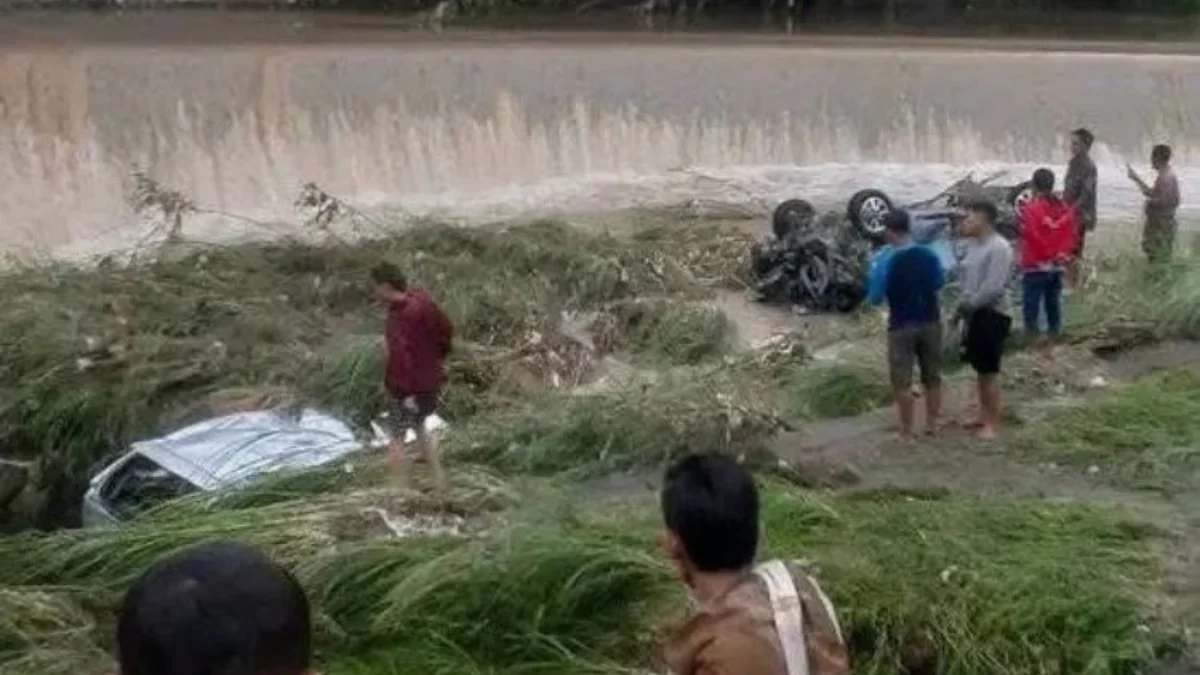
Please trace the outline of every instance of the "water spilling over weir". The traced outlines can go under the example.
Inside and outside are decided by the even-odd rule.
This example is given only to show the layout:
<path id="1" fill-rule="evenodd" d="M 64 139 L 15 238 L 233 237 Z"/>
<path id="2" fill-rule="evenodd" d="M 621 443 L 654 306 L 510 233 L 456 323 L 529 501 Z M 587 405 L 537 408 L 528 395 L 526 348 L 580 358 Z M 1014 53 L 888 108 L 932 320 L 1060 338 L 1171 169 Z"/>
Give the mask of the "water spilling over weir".
<path id="1" fill-rule="evenodd" d="M 1065 131 L 1082 123 L 1101 138 L 1102 217 L 1133 217 L 1141 200 L 1122 177 L 1124 160 L 1143 167 L 1150 143 L 1167 141 L 1177 149 L 1187 201 L 1200 187 L 1200 129 L 1200 57 L 1185 55 L 1014 52 L 885 48 L 847 48 L 708 42 L 661 44 L 582 40 L 577 43 L 398 37 L 392 45 L 300 44 L 165 47 L 112 45 L 0 47 L 0 250 L 94 250 L 130 244 L 143 232 L 123 198 L 134 166 L 211 208 L 265 220 L 295 220 L 292 203 L 304 181 L 357 203 L 480 219 L 559 210 L 589 211 L 638 204 L 671 203 L 693 197 L 740 199 L 748 192 L 771 199 L 799 195 L 832 207 L 859 187 L 878 186 L 904 198 L 925 196 L 967 169 L 1011 168 L 1024 174 L 1036 163 L 1065 164 Z M 216 218 L 195 225 L 193 235 L 221 237 L 245 234 L 246 224 Z M 694 168 L 720 180 L 709 180 L 680 169 Z"/>

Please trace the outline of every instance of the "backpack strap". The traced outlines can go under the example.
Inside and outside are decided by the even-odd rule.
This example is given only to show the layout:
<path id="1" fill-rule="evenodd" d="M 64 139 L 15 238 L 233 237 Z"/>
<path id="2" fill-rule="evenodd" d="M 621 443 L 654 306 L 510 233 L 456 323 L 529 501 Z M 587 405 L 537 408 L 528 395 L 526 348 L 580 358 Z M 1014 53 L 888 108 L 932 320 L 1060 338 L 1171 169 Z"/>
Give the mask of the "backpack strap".
<path id="1" fill-rule="evenodd" d="M 790 573 L 782 561 L 774 560 L 759 565 L 754 572 L 767 588 L 774 613 L 776 629 L 783 649 L 788 675 L 810 675 L 809 663 L 800 598 Z"/>

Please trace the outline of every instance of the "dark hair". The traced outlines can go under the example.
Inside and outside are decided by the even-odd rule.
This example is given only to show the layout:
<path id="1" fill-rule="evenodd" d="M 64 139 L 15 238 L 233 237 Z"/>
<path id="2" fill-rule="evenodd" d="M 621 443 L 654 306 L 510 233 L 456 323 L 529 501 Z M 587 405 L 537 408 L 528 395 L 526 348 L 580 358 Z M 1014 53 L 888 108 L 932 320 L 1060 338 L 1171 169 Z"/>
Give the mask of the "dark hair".
<path id="1" fill-rule="evenodd" d="M 1081 127 L 1081 128 L 1076 129 L 1071 133 L 1080 140 L 1086 149 L 1090 149 L 1094 142 L 1094 136 L 1092 132 L 1086 128 Z"/>
<path id="2" fill-rule="evenodd" d="M 311 652 L 310 608 L 305 593 L 293 576 L 259 552 L 241 544 L 221 542 L 198 546 L 159 561 L 141 576 L 126 595 L 118 616 L 117 639 L 121 675 L 298 675 L 309 669 Z"/>
<path id="3" fill-rule="evenodd" d="M 1154 160 L 1166 163 L 1170 161 L 1172 155 L 1172 151 L 1169 145 L 1163 144 L 1159 144 L 1152 147 L 1151 158 Z"/>
<path id="4" fill-rule="evenodd" d="M 1055 183 L 1055 175 L 1052 170 L 1045 168 L 1039 168 L 1033 173 L 1032 180 L 1032 185 L 1035 191 L 1042 194 L 1052 193 Z"/>
<path id="5" fill-rule="evenodd" d="M 372 281 L 377 284 L 385 284 L 399 291 L 407 290 L 408 281 L 405 275 L 395 264 L 388 262 L 381 262 L 374 266 L 370 273 Z"/>
<path id="6" fill-rule="evenodd" d="M 720 454 L 689 455 L 666 471 L 661 506 L 667 528 L 679 537 L 690 560 L 702 572 L 734 571 L 744 569 L 753 563 L 757 550 L 759 531 L 759 501 L 756 483 L 747 470 L 731 459 Z"/>
<path id="7" fill-rule="evenodd" d="M 883 225 L 886 230 L 899 234 L 909 234 L 911 227 L 909 213 L 903 209 L 894 209 L 885 214 L 883 218 Z"/>
<path id="8" fill-rule="evenodd" d="M 998 217 L 998 210 L 994 203 L 988 200 L 979 200 L 968 203 L 966 207 L 967 211 L 985 216 L 989 224 L 995 225 Z"/>

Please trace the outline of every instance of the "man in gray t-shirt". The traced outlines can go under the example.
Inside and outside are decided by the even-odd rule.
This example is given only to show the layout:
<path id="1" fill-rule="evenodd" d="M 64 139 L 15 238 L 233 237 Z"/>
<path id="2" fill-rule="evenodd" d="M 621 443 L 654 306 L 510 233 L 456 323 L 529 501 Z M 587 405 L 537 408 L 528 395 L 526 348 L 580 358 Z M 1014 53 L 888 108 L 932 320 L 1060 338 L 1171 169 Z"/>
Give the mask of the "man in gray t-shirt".
<path id="1" fill-rule="evenodd" d="M 1000 398 L 999 379 L 1003 349 L 1011 328 L 1011 320 L 1005 306 L 1006 289 L 1013 270 L 1013 253 L 1011 245 L 994 230 L 997 213 L 995 205 L 989 202 L 979 202 L 969 206 L 962 233 L 968 238 L 966 254 L 960 268 L 960 299 L 956 317 L 965 323 L 963 334 L 963 357 L 976 370 L 980 412 L 979 419 L 968 426 L 978 429 L 979 438 L 993 439 L 1000 426 Z"/>

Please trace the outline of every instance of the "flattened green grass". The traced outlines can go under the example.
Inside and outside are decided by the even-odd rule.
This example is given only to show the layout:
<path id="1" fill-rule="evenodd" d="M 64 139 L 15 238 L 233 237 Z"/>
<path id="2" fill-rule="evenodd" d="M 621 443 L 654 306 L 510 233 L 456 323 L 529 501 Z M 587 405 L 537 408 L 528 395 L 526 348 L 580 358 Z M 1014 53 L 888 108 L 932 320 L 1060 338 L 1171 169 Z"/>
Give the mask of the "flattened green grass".
<path id="1" fill-rule="evenodd" d="M 852 417 L 866 413 L 888 404 L 891 398 L 891 387 L 886 373 L 868 366 L 841 363 L 815 365 L 794 369 L 786 380 L 787 411 L 791 414 L 802 418 L 813 419 Z"/>
<path id="2" fill-rule="evenodd" d="M 1158 633 L 1152 609 L 1157 571 L 1147 548 L 1148 532 L 1111 514 L 1081 506 L 952 498 L 924 500 L 892 494 L 864 495 L 823 501 L 799 492 L 776 489 L 767 491 L 764 528 L 768 548 L 776 554 L 814 559 L 836 600 L 855 651 L 858 673 L 1032 674 L 1050 672 L 1108 674 L 1141 672 L 1171 636 Z"/>
<path id="3" fill-rule="evenodd" d="M 1061 407 L 1050 408 L 1041 412 L 1041 418 L 1021 431 L 1010 445 L 1045 461 L 1061 463 L 1095 473 L 1104 480 L 1131 487 L 1147 489 L 1169 489 L 1195 485 L 1200 471 L 1200 374 L 1188 370 L 1147 378 L 1125 387 Z"/>
<path id="4" fill-rule="evenodd" d="M 608 673 L 653 667 L 657 639 L 682 606 L 679 586 L 655 546 L 659 514 L 650 499 L 601 514 L 577 511 L 566 501 L 540 495 L 535 509 L 517 508 L 496 529 L 469 537 L 436 536 L 402 541 L 341 539 L 313 514 L 302 514 L 295 503 L 137 522 L 119 530 L 27 536 L 0 540 L 0 591 L 28 597 L 17 613 L 54 612 L 45 632 L 12 639 L 0 624 L 0 671 L 17 662 L 77 663 L 104 648 L 103 637 L 92 631 L 82 644 L 50 640 L 53 629 L 110 623 L 114 600 L 132 577 L 160 556 L 199 541 L 232 537 L 264 548 L 298 573 L 317 607 L 321 671 L 335 674 Z M 1154 616 L 1158 571 L 1149 552 L 1151 532 L 1105 512 L 1074 505 L 965 499 L 917 500 L 894 494 L 824 497 L 768 481 L 764 491 L 765 553 L 814 561 L 838 606 L 860 673 L 898 675 L 905 673 L 1032 675 L 1053 672 L 1117 675 L 1143 672 L 1175 635 Z M 81 596 L 109 598 L 106 605 L 65 604 L 36 595 L 46 587 L 71 588 Z"/>

